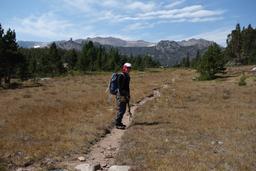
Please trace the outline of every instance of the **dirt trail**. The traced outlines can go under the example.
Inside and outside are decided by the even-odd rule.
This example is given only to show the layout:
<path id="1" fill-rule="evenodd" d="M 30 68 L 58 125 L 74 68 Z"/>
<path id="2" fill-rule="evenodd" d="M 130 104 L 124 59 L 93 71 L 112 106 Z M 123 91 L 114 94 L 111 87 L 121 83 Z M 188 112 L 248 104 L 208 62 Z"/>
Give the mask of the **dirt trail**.
<path id="1" fill-rule="evenodd" d="M 102 138 L 99 142 L 92 146 L 90 153 L 86 156 L 86 160 L 83 163 L 94 164 L 100 164 L 101 168 L 101 170 L 107 170 L 110 166 L 114 165 L 115 159 L 115 157 L 120 147 L 121 143 L 122 136 L 123 136 L 126 130 L 122 130 L 114 128 L 113 128 L 109 134 Z M 134 116 L 136 109 L 146 103 L 147 101 L 152 100 L 160 95 L 159 89 L 154 89 L 153 93 L 143 99 L 131 107 L 131 111 Z M 124 115 L 123 122 L 127 127 L 126 129 L 129 129 L 129 127 L 132 121 L 132 118 L 130 118 L 128 112 Z M 74 162 L 72 163 L 66 163 L 67 168 L 74 168 L 76 165 L 81 164 L 81 162 Z"/>
<path id="2" fill-rule="evenodd" d="M 96 164 L 100 164 L 100 170 L 107 170 L 110 166 L 114 165 L 115 159 L 116 154 L 117 154 L 121 144 L 121 140 L 126 130 L 122 130 L 114 128 L 113 128 L 110 133 L 105 136 L 101 140 L 91 147 L 90 153 L 85 156 L 85 161 L 79 161 L 77 157 L 70 160 L 69 159 L 58 164 L 61 168 L 65 168 L 69 170 L 76 170 L 75 167 L 81 164 L 88 164 L 92 165 Z M 160 96 L 159 88 L 153 89 L 153 93 L 144 98 L 131 107 L 131 112 L 134 116 L 136 109 L 144 104 L 148 101 Z M 123 122 L 127 127 L 126 129 L 129 129 L 129 127 L 132 121 L 132 118 L 130 118 L 128 112 L 124 115 Z M 31 167 L 17 169 L 17 170 L 22 171 L 31 171 L 38 170 L 34 168 L 36 167 L 30 166 Z M 58 171 L 62 171 L 64 169 L 57 169 Z"/>
<path id="3" fill-rule="evenodd" d="M 93 146 L 88 158 L 85 163 L 91 163 L 95 164 L 100 163 L 101 166 L 106 169 L 107 168 L 114 164 L 115 160 L 115 157 L 119 149 L 121 143 L 121 139 L 124 134 L 126 130 L 122 130 L 114 128 L 113 128 L 110 134 L 109 134 L 96 144 Z M 153 93 L 153 94 L 150 95 L 146 97 L 139 102 L 135 104 L 135 105 L 131 107 L 131 111 L 134 115 L 136 110 L 136 109 L 148 101 L 160 96 L 160 93 L 158 89 L 155 89 Z M 131 123 L 132 119 L 131 117 L 130 119 L 128 112 L 124 115 L 123 122 L 126 125 L 128 130 Z"/>

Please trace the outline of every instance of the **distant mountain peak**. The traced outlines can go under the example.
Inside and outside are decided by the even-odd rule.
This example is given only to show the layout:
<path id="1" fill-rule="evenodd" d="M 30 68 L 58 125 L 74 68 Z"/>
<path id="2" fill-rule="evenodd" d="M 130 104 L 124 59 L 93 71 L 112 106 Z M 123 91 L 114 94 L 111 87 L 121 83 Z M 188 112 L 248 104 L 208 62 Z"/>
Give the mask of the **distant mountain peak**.
<path id="1" fill-rule="evenodd" d="M 74 40 L 70 39 L 66 41 L 55 41 L 56 45 L 60 48 L 68 50 L 73 49 L 78 50 L 78 51 L 82 49 L 83 44 L 89 41 L 93 41 L 96 46 L 101 45 L 108 49 L 112 47 L 116 47 L 121 54 L 137 56 L 138 55 L 149 55 L 160 62 L 163 65 L 167 66 L 171 66 L 177 64 L 185 57 L 189 54 L 189 56 L 191 59 L 195 57 L 198 51 L 201 54 L 205 52 L 210 45 L 214 43 L 214 42 L 203 39 L 197 39 L 193 38 L 188 40 L 178 41 L 179 42 L 168 40 L 162 40 L 157 43 L 153 43 L 142 40 L 137 40 L 133 41 L 129 40 L 123 40 L 119 38 L 109 37 L 93 37 L 95 38 L 78 39 Z M 19 47 L 30 48 L 36 48 L 49 47 L 50 43 L 22 41 L 18 41 Z"/>
<path id="2" fill-rule="evenodd" d="M 129 40 L 124 40 L 119 38 L 111 37 L 96 37 L 92 38 L 88 38 L 85 40 L 90 41 L 91 41 L 99 43 L 103 45 L 108 45 L 116 47 L 150 47 L 155 45 L 155 43 L 147 42 L 143 40 L 137 40 L 133 41 Z"/>
<path id="3" fill-rule="evenodd" d="M 168 40 L 161 40 L 158 44 L 157 42 L 156 48 L 161 49 L 162 48 L 166 49 L 166 48 L 170 49 L 171 48 L 180 48 L 180 46 L 177 42 Z"/>
<path id="4" fill-rule="evenodd" d="M 214 43 L 213 41 L 209 41 L 201 38 L 199 39 L 192 38 L 188 40 L 184 40 L 177 42 L 177 43 L 182 46 L 194 46 L 207 47 Z"/>

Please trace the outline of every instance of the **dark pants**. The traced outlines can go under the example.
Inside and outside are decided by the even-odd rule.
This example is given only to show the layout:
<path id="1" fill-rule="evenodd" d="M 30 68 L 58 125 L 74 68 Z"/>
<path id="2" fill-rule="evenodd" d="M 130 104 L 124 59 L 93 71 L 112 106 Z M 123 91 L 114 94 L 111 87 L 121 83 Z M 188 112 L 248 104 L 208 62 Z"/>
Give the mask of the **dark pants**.
<path id="1" fill-rule="evenodd" d="M 117 96 L 116 98 L 118 111 L 116 117 L 116 119 L 115 124 L 118 125 L 122 123 L 122 120 L 126 110 L 126 106 L 127 102 L 125 102 L 121 101 L 120 96 Z"/>

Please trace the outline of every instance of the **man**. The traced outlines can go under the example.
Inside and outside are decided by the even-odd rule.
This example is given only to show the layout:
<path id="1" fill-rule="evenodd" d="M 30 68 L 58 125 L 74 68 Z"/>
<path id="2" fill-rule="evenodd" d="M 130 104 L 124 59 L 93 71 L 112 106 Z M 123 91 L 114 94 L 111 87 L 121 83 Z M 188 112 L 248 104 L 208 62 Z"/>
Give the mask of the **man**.
<path id="1" fill-rule="evenodd" d="M 130 78 L 129 73 L 131 70 L 131 64 L 129 63 L 125 63 L 122 68 L 122 72 L 123 73 L 119 74 L 117 83 L 118 89 L 118 91 L 116 97 L 117 102 L 118 110 L 116 118 L 116 122 L 115 122 L 117 130 L 118 129 L 125 129 L 126 125 L 123 124 L 122 121 L 124 115 L 126 110 L 126 106 L 130 99 L 130 86 L 129 88 Z"/>

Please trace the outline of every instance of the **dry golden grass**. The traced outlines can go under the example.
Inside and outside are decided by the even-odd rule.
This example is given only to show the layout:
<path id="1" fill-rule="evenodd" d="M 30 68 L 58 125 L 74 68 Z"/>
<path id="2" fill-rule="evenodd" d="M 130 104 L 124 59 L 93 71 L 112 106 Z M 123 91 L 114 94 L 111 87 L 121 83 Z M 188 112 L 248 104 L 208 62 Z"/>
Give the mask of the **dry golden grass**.
<path id="1" fill-rule="evenodd" d="M 137 170 L 155 171 L 160 170 L 166 171 L 177 170 L 256 170 L 256 86 L 255 77 L 245 73 L 247 77 L 246 81 L 248 85 L 241 87 L 238 84 L 241 73 L 246 68 L 229 68 L 229 73 L 230 77 L 225 77 L 212 81 L 191 81 L 196 74 L 193 70 L 179 70 L 167 72 L 163 77 L 168 79 L 168 88 L 160 90 L 162 96 L 146 104 L 136 112 L 136 116 L 131 127 L 125 134 L 120 151 L 117 157 L 117 164 L 125 164 L 137 166 Z"/>
<path id="2" fill-rule="evenodd" d="M 109 102 L 108 96 L 105 92 L 111 73 L 102 73 L 98 74 L 49 79 L 51 80 L 42 81 L 43 86 L 39 87 L 10 90 L 0 90 L 0 133 L 1 137 L 0 146 L 0 162 L 14 166 L 22 166 L 31 161 L 38 162 L 42 161 L 46 158 L 51 158 L 59 160 L 66 156 L 71 156 L 77 153 L 87 153 L 92 144 L 96 142 L 99 138 L 105 134 L 110 126 L 112 121 L 115 116 L 115 106 L 114 97 Z M 133 72 L 131 75 L 132 102 L 139 101 L 142 97 L 151 93 L 153 88 L 159 87 L 163 82 L 163 72 L 151 72 Z"/>

